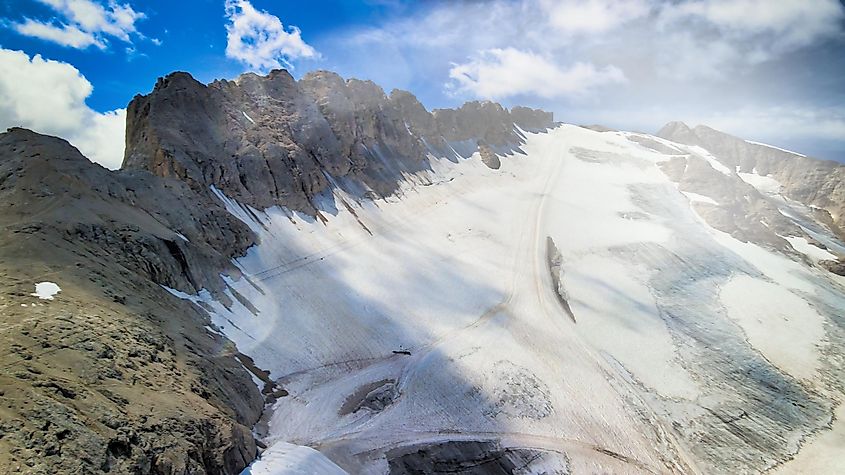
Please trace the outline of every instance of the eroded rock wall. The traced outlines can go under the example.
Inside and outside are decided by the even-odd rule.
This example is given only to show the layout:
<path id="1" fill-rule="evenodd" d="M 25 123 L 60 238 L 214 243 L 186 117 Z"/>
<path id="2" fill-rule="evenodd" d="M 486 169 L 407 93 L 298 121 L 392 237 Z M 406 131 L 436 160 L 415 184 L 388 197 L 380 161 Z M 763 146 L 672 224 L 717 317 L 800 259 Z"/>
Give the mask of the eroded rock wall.
<path id="1" fill-rule="evenodd" d="M 445 154 L 450 149 L 449 142 L 465 142 L 474 151 L 485 145 L 497 151 L 520 145 L 523 140 L 514 127 L 538 131 L 553 126 L 552 113 L 517 106 L 511 112 L 494 102 L 470 102 L 457 109 L 426 110 L 411 93 L 395 90 L 389 96 L 374 82 L 345 78 L 328 71 L 310 73 L 297 82 L 287 71 L 276 70 L 263 77 L 248 73 L 233 81 L 217 81 L 205 86 L 185 73 L 174 73 L 159 80 L 151 94 L 135 97 L 128 107 L 124 170 L 146 170 L 158 176 L 179 178 L 197 191 L 213 185 L 239 201 L 261 209 L 278 204 L 303 212 L 314 212 L 313 198 L 326 188 L 344 180 L 360 184 L 381 196 L 394 192 L 405 174 L 428 169 L 427 154 Z"/>

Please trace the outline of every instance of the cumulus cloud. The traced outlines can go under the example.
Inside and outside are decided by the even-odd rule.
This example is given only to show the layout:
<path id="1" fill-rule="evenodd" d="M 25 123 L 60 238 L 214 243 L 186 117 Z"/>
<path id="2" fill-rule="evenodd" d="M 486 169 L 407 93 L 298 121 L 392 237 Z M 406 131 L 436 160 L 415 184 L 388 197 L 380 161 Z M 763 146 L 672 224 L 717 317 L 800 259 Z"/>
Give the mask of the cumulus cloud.
<path id="1" fill-rule="evenodd" d="M 353 48 L 362 54 L 349 54 L 355 61 L 368 62 L 363 50 L 375 48 L 391 52 L 399 50 L 430 73 L 435 61 L 463 64 L 491 50 L 513 48 L 534 51 L 562 69 L 579 62 L 616 66 L 628 76 L 661 76 L 674 80 L 730 80 L 758 64 L 777 59 L 797 50 L 841 34 L 845 8 L 839 0 L 784 0 L 776 2 L 765 0 L 524 0 L 520 1 L 492 0 L 484 2 L 458 2 L 438 3 L 410 17 L 403 17 L 379 26 L 363 28 L 336 41 L 335 48 L 341 50 Z M 419 71 L 408 71 L 404 77 L 414 77 Z M 398 54 L 390 53 L 395 60 L 401 62 Z M 628 74 L 628 69 L 636 69 L 637 75 Z M 468 21 L 480 27 L 468 27 Z"/>
<path id="2" fill-rule="evenodd" d="M 107 49 L 109 38 L 116 38 L 122 41 L 131 43 L 131 35 L 140 35 L 134 23 L 146 17 L 143 13 L 135 11 L 129 4 L 119 4 L 111 0 L 107 6 L 92 0 L 37 0 L 53 9 L 57 16 L 49 20 L 45 21 L 28 18 L 22 22 L 11 24 L 19 34 L 38 38 L 72 48 L 83 49 L 93 45 L 101 49 Z"/>
<path id="3" fill-rule="evenodd" d="M 226 0 L 225 9 L 229 23 L 226 27 L 227 33 L 227 41 L 226 56 L 237 60 L 251 68 L 262 72 L 274 68 L 291 67 L 290 61 L 302 58 L 313 58 L 318 56 L 317 51 L 302 39 L 300 30 L 294 26 L 285 27 L 279 18 L 265 11 L 258 11 L 248 0 Z"/>
<path id="4" fill-rule="evenodd" d="M 87 106 L 85 100 L 94 91 L 91 83 L 72 65 L 43 58 L 37 54 L 30 58 L 25 52 L 0 49 L 0 129 L 16 126 L 26 127 L 38 132 L 65 138 L 78 148 L 86 157 L 111 169 L 119 168 L 123 158 L 126 109 L 120 109 L 100 114 Z"/>
<path id="5" fill-rule="evenodd" d="M 592 64 L 580 62 L 566 67 L 561 67 L 545 57 L 526 51 L 522 51 L 512 48 L 488 50 L 466 63 L 456 64 L 450 69 L 449 74 L 453 81 L 451 86 L 462 92 L 468 92 L 475 96 L 491 99 L 498 99 L 511 96 L 532 95 L 544 98 L 552 98 L 564 96 L 579 96 L 595 88 L 610 84 L 624 82 L 625 77 L 621 70 L 613 66 L 597 68 Z"/>

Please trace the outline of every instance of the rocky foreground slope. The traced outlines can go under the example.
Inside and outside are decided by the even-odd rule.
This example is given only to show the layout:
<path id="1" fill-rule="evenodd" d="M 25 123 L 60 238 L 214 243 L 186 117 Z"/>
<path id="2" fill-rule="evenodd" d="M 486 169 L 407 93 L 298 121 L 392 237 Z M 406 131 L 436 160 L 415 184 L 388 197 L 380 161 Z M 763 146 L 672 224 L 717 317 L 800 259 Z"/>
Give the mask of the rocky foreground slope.
<path id="1" fill-rule="evenodd" d="M 191 306 L 163 299 L 160 284 L 187 289 L 220 287 L 217 269 L 237 272 L 229 261 L 255 242 L 250 230 L 204 196 L 193 192 L 181 181 L 158 178 L 146 172 L 111 172 L 87 160 L 66 141 L 18 128 L 0 135 L 0 228 L 0 269 L 2 321 L 0 392 L 0 470 L 4 473 L 237 473 L 256 453 L 250 429 L 260 414 L 264 403 L 230 342 L 204 330 L 204 314 Z M 35 282 L 60 282 L 61 292 L 51 301 L 32 295 Z"/>
<path id="2" fill-rule="evenodd" d="M 465 151 L 518 147 L 522 140 L 513 127 L 540 128 L 551 126 L 551 114 L 523 108 L 508 111 L 495 103 L 470 103 L 458 110 L 430 113 L 408 92 L 394 91 L 389 98 L 372 82 L 342 79 L 331 73 L 315 73 L 297 82 L 284 70 L 263 77 L 253 75 L 204 85 L 182 72 L 160 79 L 151 95 L 138 97 L 130 104 L 124 169 L 112 172 L 90 162 L 66 141 L 16 128 L 0 135 L 0 315 L 3 331 L 0 341 L 0 473 L 238 473 L 258 453 L 251 431 L 266 401 L 284 393 L 228 340 L 208 326 L 208 315 L 200 308 L 170 296 L 161 286 L 193 294 L 205 290 L 230 306 L 239 296 L 228 289 L 220 274 L 241 278 L 232 260 L 257 242 L 255 233 L 226 210 L 210 186 L 257 208 L 280 204 L 316 215 L 315 196 L 332 187 L 344 187 L 372 197 L 390 195 L 404 175 L 428 167 L 427 152 L 463 145 Z M 32 295 L 35 282 L 59 282 L 62 291 L 51 301 Z"/>

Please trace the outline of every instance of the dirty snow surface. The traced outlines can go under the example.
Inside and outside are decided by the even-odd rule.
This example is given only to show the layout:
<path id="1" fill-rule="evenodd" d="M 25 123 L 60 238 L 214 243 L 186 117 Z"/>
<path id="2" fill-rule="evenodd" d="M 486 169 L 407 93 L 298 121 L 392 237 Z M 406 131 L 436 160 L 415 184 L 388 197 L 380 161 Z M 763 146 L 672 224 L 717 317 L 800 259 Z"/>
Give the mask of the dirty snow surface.
<path id="1" fill-rule="evenodd" d="M 290 463 L 290 444 L 311 447 L 349 473 L 420 473 L 434 469 L 459 471 L 472 466 L 521 473 L 756 473 L 789 462 L 796 472 L 818 459 L 800 456 L 803 448 L 827 453 L 841 436 L 826 436 L 842 395 L 843 289 L 825 270 L 714 230 L 690 207 L 690 200 L 717 206 L 720 198 L 680 193 L 657 166 L 668 157 L 628 141 L 624 134 L 563 125 L 546 133 L 528 134 L 520 153 L 502 156 L 500 170 L 488 169 L 477 154 L 467 159 L 431 158 L 431 172 L 409 176 L 398 195 L 372 201 L 336 190 L 321 197 L 321 220 L 277 208 L 251 210 L 216 192 L 230 210 L 257 231 L 261 242 L 236 262 L 243 275 L 226 277 L 231 298 L 215 300 L 208 292 L 181 296 L 207 308 L 214 324 L 291 394 L 276 401 L 257 428 L 270 448 L 251 473 L 275 473 L 267 465 Z M 723 167 L 706 150 L 696 150 L 721 171 Z M 333 468 L 318 458 L 313 473 Z"/>

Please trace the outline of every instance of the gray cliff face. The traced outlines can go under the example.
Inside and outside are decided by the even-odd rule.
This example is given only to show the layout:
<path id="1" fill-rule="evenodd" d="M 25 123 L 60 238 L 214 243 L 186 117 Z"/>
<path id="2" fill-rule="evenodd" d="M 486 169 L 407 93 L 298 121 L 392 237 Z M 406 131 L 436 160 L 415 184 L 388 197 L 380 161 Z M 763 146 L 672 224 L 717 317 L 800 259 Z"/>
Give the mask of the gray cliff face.
<path id="1" fill-rule="evenodd" d="M 746 173 L 756 173 L 763 176 L 770 175 L 783 185 L 783 193 L 790 198 L 821 210 L 824 216 L 817 216 L 820 220 L 828 222 L 840 236 L 845 236 L 845 165 L 835 162 L 816 159 L 749 142 L 705 126 L 699 125 L 692 129 L 679 122 L 674 122 L 667 125 L 657 133 L 658 136 L 684 144 L 703 146 L 729 168 L 739 167 L 739 171 Z"/>
<path id="2" fill-rule="evenodd" d="M 411 93 L 395 90 L 388 97 L 380 87 L 369 81 L 342 78 L 336 74 L 320 70 L 296 81 L 286 71 L 276 70 L 264 77 L 246 73 L 235 81 L 217 81 L 205 86 L 184 73 L 174 73 L 159 80 L 151 94 L 134 98 L 128 109 L 124 170 L 146 170 L 158 176 L 179 178 L 196 191 L 213 185 L 239 201 L 260 208 L 280 204 L 303 212 L 314 212 L 313 198 L 329 186 L 362 185 L 379 196 L 392 194 L 405 174 L 428 169 L 427 154 L 449 155 L 447 142 L 462 142 L 461 153 L 470 153 L 486 145 L 497 151 L 518 147 L 523 141 L 513 126 L 536 131 L 553 126 L 551 113 L 523 107 L 509 111 L 493 102 L 471 102 L 455 110 L 442 109 L 429 113 Z"/>
<path id="3" fill-rule="evenodd" d="M 230 263 L 231 258 L 243 254 L 255 241 L 249 229 L 223 209 L 209 193 L 195 193 L 184 182 L 156 177 L 148 172 L 134 170 L 111 172 L 89 161 L 65 140 L 15 128 L 0 135 L 0 155 L 5 173 L 3 184 L 5 192 L 15 194 L 3 216 L 13 227 L 36 217 L 38 224 L 28 225 L 28 230 L 38 231 L 49 227 L 77 237 L 100 242 L 118 263 L 144 275 L 156 283 L 190 292 L 196 292 L 203 288 L 218 289 L 216 269 L 238 272 Z M 26 206 L 14 206 L 14 202 L 30 204 Z"/>
<path id="4" fill-rule="evenodd" d="M 0 325 L 9 330 L 0 344 L 0 364 L 15 370 L 0 375 L 4 408 L 0 429 L 0 472 L 23 470 L 28 473 L 238 473 L 257 453 L 250 429 L 262 412 L 263 400 L 240 361 L 236 348 L 222 336 L 206 331 L 207 316 L 194 306 L 167 294 L 161 284 L 192 293 L 204 287 L 221 295 L 220 271 L 238 274 L 229 261 L 255 242 L 251 231 L 208 196 L 193 191 L 185 183 L 138 170 L 111 172 L 89 161 L 66 141 L 19 128 L 0 134 L 0 286 L 0 306 L 21 298 L 31 300 L 32 283 L 47 280 L 61 285 L 61 299 L 7 309 L 0 316 Z"/>
<path id="5" fill-rule="evenodd" d="M 381 88 L 372 82 L 353 79 L 345 81 L 335 73 L 321 71 L 307 75 L 299 83 L 306 96 L 317 105 L 343 146 L 337 156 L 351 164 L 345 174 L 328 173 L 336 178 L 347 178 L 364 184 L 379 195 L 388 195 L 395 191 L 403 172 L 415 172 L 428 168 L 425 146 L 410 132 L 405 118 L 397 103 L 389 99 Z"/>
<path id="6" fill-rule="evenodd" d="M 440 109 L 434 110 L 433 114 L 438 126 L 439 133 L 448 141 L 459 141 L 471 139 L 478 139 L 494 146 L 502 146 L 519 141 L 511 125 L 512 120 L 508 111 L 499 104 L 487 101 L 473 101 L 465 104 L 458 109 Z"/>
<path id="7" fill-rule="evenodd" d="M 284 71 L 277 71 L 264 78 L 251 74 L 243 75 L 238 82 L 217 81 L 206 87 L 185 73 L 174 73 L 158 81 L 152 94 L 133 98 L 127 113 L 127 143 L 123 168 L 129 170 L 147 170 L 158 176 L 179 178 L 197 191 L 214 185 L 232 197 L 258 207 L 266 207 L 282 202 L 298 209 L 308 209 L 308 198 L 327 185 L 322 169 L 340 174 L 349 167 L 346 159 L 340 155 L 340 144 L 315 104 L 304 96 L 292 77 Z"/>

